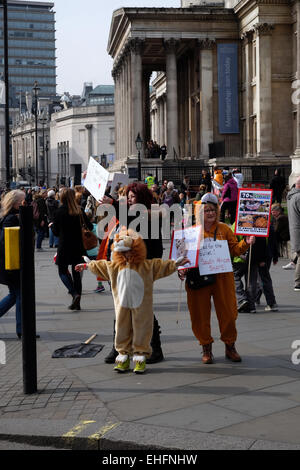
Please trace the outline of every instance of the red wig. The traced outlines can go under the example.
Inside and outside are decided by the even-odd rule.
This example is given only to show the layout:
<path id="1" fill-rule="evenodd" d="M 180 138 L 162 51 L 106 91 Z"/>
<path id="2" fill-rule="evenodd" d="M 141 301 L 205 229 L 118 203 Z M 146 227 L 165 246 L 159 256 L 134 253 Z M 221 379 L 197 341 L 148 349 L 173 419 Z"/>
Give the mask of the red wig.
<path id="1" fill-rule="evenodd" d="M 147 209 L 151 209 L 151 204 L 154 202 L 153 195 L 152 191 L 149 190 L 146 184 L 134 182 L 128 185 L 126 191 L 127 198 L 130 191 L 134 193 L 136 197 L 136 200 L 138 204 L 143 204 Z"/>

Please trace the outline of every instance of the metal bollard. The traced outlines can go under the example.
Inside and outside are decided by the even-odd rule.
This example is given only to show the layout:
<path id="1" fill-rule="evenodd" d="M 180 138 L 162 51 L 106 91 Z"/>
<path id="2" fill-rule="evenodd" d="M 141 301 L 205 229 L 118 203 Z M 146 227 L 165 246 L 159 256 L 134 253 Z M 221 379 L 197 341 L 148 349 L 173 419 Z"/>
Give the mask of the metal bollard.
<path id="1" fill-rule="evenodd" d="M 32 207 L 20 206 L 20 266 L 21 288 L 22 333 L 23 372 L 23 388 L 25 394 L 32 394 L 37 392 L 37 365 L 36 342 L 36 315 L 35 292 L 34 248 L 33 233 L 33 211 Z"/>

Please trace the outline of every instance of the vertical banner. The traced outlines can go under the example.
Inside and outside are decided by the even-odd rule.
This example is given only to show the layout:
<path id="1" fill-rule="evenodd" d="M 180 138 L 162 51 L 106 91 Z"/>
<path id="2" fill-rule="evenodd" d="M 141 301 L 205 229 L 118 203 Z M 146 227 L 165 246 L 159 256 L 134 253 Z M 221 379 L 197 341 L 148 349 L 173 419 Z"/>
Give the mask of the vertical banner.
<path id="1" fill-rule="evenodd" d="M 219 110 L 219 133 L 224 134 L 239 133 L 239 118 L 238 95 L 238 43 L 225 43 L 217 45 L 218 59 L 218 88 Z"/>

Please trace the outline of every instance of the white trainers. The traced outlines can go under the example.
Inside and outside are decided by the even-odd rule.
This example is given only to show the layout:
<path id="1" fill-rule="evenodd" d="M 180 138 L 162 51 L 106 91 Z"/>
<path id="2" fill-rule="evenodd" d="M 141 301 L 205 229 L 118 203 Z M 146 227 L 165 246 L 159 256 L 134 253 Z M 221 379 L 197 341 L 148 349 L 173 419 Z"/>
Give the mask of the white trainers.
<path id="1" fill-rule="evenodd" d="M 291 261 L 291 262 L 284 266 L 282 266 L 282 269 L 288 270 L 292 270 L 296 268 L 296 267 L 295 263 Z"/>
<path id="2" fill-rule="evenodd" d="M 265 311 L 278 311 L 278 306 L 276 303 L 272 305 L 268 305 L 265 307 Z"/>

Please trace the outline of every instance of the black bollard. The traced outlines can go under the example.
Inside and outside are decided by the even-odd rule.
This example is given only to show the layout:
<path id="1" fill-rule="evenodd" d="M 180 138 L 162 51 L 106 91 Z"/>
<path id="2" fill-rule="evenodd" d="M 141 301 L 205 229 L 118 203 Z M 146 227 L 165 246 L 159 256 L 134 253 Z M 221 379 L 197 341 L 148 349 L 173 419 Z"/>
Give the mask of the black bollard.
<path id="1" fill-rule="evenodd" d="M 32 394 L 37 392 L 37 365 L 36 342 L 36 316 L 35 293 L 34 247 L 33 230 L 33 209 L 30 205 L 29 207 L 21 206 L 20 209 L 20 265 L 21 287 L 21 301 L 22 323 L 22 343 L 23 365 L 23 388 L 25 394 Z"/>

